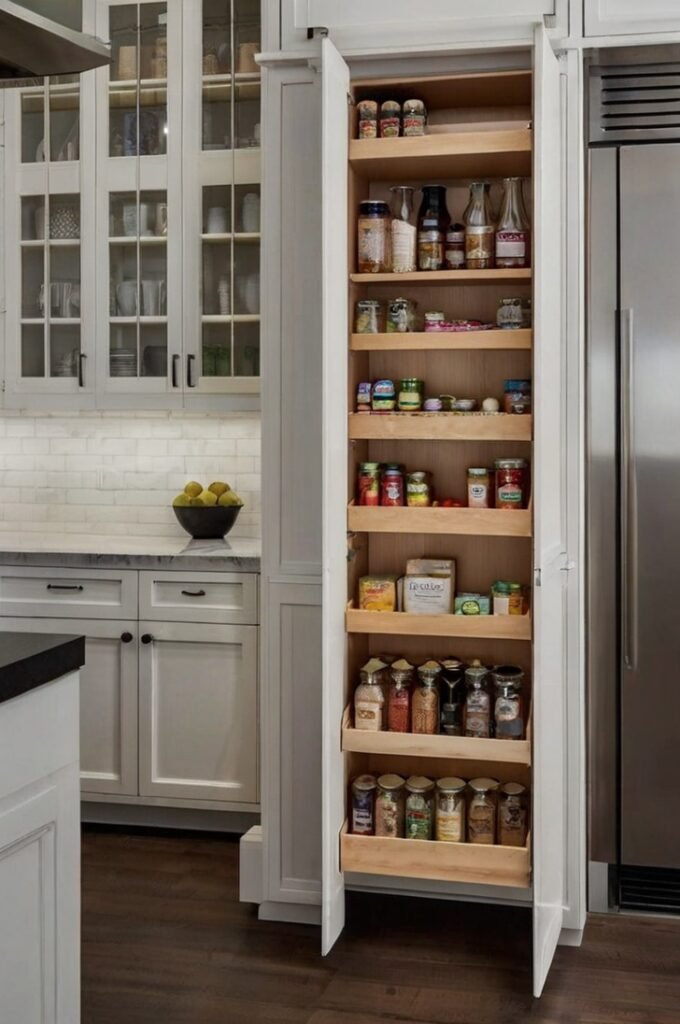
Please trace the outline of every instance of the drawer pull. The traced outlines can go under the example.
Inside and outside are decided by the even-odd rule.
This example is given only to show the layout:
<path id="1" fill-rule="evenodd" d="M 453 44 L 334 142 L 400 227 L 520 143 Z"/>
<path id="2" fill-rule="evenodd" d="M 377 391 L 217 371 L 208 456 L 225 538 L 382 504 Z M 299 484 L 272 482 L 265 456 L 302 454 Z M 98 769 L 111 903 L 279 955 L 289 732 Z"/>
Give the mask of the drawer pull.
<path id="1" fill-rule="evenodd" d="M 120 638 L 122 643 L 130 643 L 133 639 L 133 634 L 127 631 L 122 633 Z"/>
<path id="2" fill-rule="evenodd" d="M 152 643 L 154 638 L 151 634 L 143 634 L 141 638 L 141 642 L 146 645 Z"/>
<path id="3" fill-rule="evenodd" d="M 75 585 L 55 584 L 47 583 L 47 590 L 70 591 L 76 591 L 81 592 L 85 589 L 83 585 Z"/>
<path id="4" fill-rule="evenodd" d="M 202 590 L 194 591 L 182 590 L 181 593 L 183 596 L 192 597 L 202 597 L 206 596 L 206 591 Z"/>

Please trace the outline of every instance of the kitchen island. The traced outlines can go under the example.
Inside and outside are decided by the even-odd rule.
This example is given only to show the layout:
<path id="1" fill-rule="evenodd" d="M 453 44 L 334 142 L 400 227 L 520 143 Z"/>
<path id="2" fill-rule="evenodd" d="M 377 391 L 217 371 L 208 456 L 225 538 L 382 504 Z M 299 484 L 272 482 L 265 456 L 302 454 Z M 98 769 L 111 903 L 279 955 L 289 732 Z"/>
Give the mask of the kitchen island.
<path id="1" fill-rule="evenodd" d="M 0 635 L 0 907 L 0 1020 L 25 1024 L 47 1020 L 60 1024 L 72 1024 L 80 1019 L 80 822 L 79 789 L 79 669 L 84 663 L 84 641 L 82 637 L 7 632 Z"/>

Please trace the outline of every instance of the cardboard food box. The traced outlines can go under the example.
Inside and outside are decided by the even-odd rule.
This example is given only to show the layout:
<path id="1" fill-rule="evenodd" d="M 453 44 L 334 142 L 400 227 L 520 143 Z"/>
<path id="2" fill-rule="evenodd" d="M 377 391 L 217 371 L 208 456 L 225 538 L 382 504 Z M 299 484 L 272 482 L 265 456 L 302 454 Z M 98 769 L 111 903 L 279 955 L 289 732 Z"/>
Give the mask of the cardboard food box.
<path id="1" fill-rule="evenodd" d="M 414 614 L 450 614 L 452 610 L 453 592 L 453 579 L 449 576 L 417 575 L 407 575 L 404 579 L 404 611 Z"/>
<path id="2" fill-rule="evenodd" d="M 397 576 L 392 574 L 374 574 L 360 578 L 359 584 L 359 609 L 369 611 L 385 611 L 392 612 L 397 610 Z"/>
<path id="3" fill-rule="evenodd" d="M 454 609 L 455 615 L 489 615 L 491 612 L 491 603 L 489 595 L 485 595 L 474 593 L 461 593 L 455 596 Z"/>

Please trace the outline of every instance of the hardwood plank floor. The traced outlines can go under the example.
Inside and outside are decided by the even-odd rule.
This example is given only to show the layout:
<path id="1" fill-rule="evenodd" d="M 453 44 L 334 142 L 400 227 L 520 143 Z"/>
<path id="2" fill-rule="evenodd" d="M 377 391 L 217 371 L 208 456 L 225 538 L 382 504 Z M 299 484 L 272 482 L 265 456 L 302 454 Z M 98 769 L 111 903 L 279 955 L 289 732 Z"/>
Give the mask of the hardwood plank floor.
<path id="1" fill-rule="evenodd" d="M 536 1002 L 530 996 L 530 916 L 525 910 L 360 895 L 349 897 L 347 930 L 329 958 L 320 958 L 318 928 L 259 922 L 254 909 L 238 903 L 238 844 L 226 838 L 127 834 L 85 831 L 83 841 L 83 1024 L 476 1024 L 680 1024 L 680 918 L 591 916 L 582 949 L 559 948 L 543 998 Z"/>

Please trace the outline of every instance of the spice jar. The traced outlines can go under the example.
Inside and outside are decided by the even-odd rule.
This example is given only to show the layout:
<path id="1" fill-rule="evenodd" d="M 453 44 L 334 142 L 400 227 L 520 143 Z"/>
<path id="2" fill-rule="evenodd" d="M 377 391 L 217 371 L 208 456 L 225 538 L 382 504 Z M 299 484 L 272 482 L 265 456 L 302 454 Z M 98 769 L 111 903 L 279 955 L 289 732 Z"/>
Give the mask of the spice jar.
<path id="1" fill-rule="evenodd" d="M 383 273 L 391 271 L 391 237 L 389 208 L 385 202 L 368 200 L 359 203 L 358 232 L 357 240 L 358 250 L 358 273 Z"/>
<path id="2" fill-rule="evenodd" d="M 353 835 L 373 835 L 375 831 L 375 801 L 376 779 L 371 775 L 365 774 L 356 778 L 352 784 L 351 817 L 350 828 Z"/>
<path id="3" fill-rule="evenodd" d="M 418 237 L 417 242 L 418 270 L 423 271 L 440 271 L 444 266 L 445 239 L 450 220 L 446 204 L 446 187 L 441 185 L 425 185 L 422 190 L 423 196 L 418 217 Z"/>
<path id="4" fill-rule="evenodd" d="M 359 464 L 358 479 L 358 505 L 363 506 L 378 506 L 380 502 L 380 464 L 375 462 L 368 462 Z"/>
<path id="5" fill-rule="evenodd" d="M 504 382 L 504 397 L 503 402 L 504 412 L 510 414 L 527 414 L 531 412 L 531 380 L 525 380 L 509 379 Z"/>
<path id="6" fill-rule="evenodd" d="M 378 777 L 375 799 L 375 835 L 392 838 L 404 838 L 405 824 L 405 781 L 401 776 L 394 774 L 386 774 Z"/>
<path id="7" fill-rule="evenodd" d="M 396 394 L 393 380 L 378 380 L 373 384 L 371 407 L 373 412 L 390 412 L 394 410 L 396 405 Z"/>
<path id="8" fill-rule="evenodd" d="M 394 662 L 390 670 L 390 683 L 387 701 L 387 725 L 388 731 L 406 733 L 411 732 L 411 690 L 413 675 L 413 668 L 405 658 Z"/>
<path id="9" fill-rule="evenodd" d="M 412 223 L 413 217 L 413 200 L 415 189 L 410 186 L 392 186 L 390 190 L 392 197 L 391 207 L 392 217 L 392 265 L 394 273 L 407 273 L 416 270 L 416 241 L 417 235 L 416 226 Z"/>
<path id="10" fill-rule="evenodd" d="M 527 796 L 525 787 L 517 783 L 507 783 L 500 788 L 498 796 L 498 843 L 503 846 L 515 846 L 522 847 L 526 845 L 527 837 L 527 821 L 528 817 Z"/>
<path id="11" fill-rule="evenodd" d="M 460 843 L 465 841 L 466 810 L 465 793 L 466 784 L 463 779 L 456 777 L 446 777 L 436 782 L 435 840 Z"/>
<path id="12" fill-rule="evenodd" d="M 465 268 L 465 225 L 458 223 L 450 225 L 446 235 L 445 256 L 445 264 L 447 269 L 457 270 Z"/>
<path id="13" fill-rule="evenodd" d="M 399 102 L 388 100 L 381 104 L 380 119 L 380 138 L 390 138 L 399 137 L 400 133 L 401 115 L 401 106 Z"/>
<path id="14" fill-rule="evenodd" d="M 361 682 L 356 688 L 354 696 L 354 721 L 355 729 L 363 731 L 381 731 L 383 727 L 384 693 L 382 685 L 382 673 L 386 667 L 384 663 L 376 658 L 372 658 L 363 667 L 360 672 Z"/>
<path id="15" fill-rule="evenodd" d="M 439 707 L 438 677 L 441 670 L 438 662 L 430 661 L 418 667 L 418 685 L 413 695 L 412 702 L 412 732 L 418 734 L 435 735 L 439 733 L 440 712 Z"/>
<path id="16" fill-rule="evenodd" d="M 522 299 L 518 298 L 503 298 L 501 301 L 497 311 L 496 320 L 497 326 L 502 329 L 517 329 L 522 328 L 523 324 Z"/>
<path id="17" fill-rule="evenodd" d="M 403 107 L 403 135 L 406 137 L 424 136 L 427 119 L 427 114 L 424 102 L 419 99 L 411 99 L 405 101 Z"/>
<path id="18" fill-rule="evenodd" d="M 522 692 L 522 687 L 524 676 L 522 669 L 516 666 L 504 665 L 493 668 L 492 675 L 495 690 L 494 719 L 495 736 L 499 739 L 520 740 L 524 737 L 524 722 Z"/>
<path id="19" fill-rule="evenodd" d="M 492 216 L 489 193 L 490 185 L 485 182 L 472 182 L 470 186 L 470 198 L 463 216 L 465 227 L 465 246 L 466 268 L 471 269 L 488 269 L 493 267 L 495 229 Z"/>
<path id="20" fill-rule="evenodd" d="M 476 844 L 494 845 L 496 836 L 496 793 L 499 784 L 496 780 L 488 778 L 476 778 L 469 782 L 470 797 L 467 813 L 467 826 L 468 842 Z"/>
<path id="21" fill-rule="evenodd" d="M 383 467 L 381 475 L 380 494 L 380 505 L 388 507 L 399 507 L 405 505 L 404 494 L 404 471 L 403 466 L 396 464 L 388 464 Z"/>
<path id="22" fill-rule="evenodd" d="M 520 509 L 525 507 L 527 498 L 527 461 L 523 459 L 496 459 L 495 464 L 496 487 L 495 504 L 496 509 Z"/>
<path id="23" fill-rule="evenodd" d="M 431 840 L 433 833 L 433 802 L 434 782 L 424 777 L 410 776 L 406 782 L 405 831 L 405 838 L 410 839 Z"/>
<path id="24" fill-rule="evenodd" d="M 417 378 L 404 378 L 399 383 L 399 387 L 397 403 L 398 411 L 409 412 L 421 411 L 424 399 L 424 382 Z"/>
<path id="25" fill-rule="evenodd" d="M 431 488 L 429 482 L 429 473 L 422 471 L 415 471 L 407 475 L 406 490 L 406 502 L 409 507 L 429 507 L 431 504 Z"/>
<path id="26" fill-rule="evenodd" d="M 355 333 L 361 334 L 378 333 L 385 333 L 385 308 L 382 302 L 378 300 L 365 299 L 359 300 L 356 304 L 355 317 Z"/>
<path id="27" fill-rule="evenodd" d="M 401 333 L 412 332 L 415 326 L 416 304 L 413 300 L 399 297 L 389 302 L 388 305 L 386 328 L 387 333 Z"/>
<path id="28" fill-rule="evenodd" d="M 472 467 L 467 472 L 468 507 L 473 508 L 489 508 L 490 488 L 490 477 L 488 469 Z"/>
<path id="29" fill-rule="evenodd" d="M 464 664 L 456 658 L 448 658 L 441 661 L 442 671 L 440 677 L 440 730 L 443 734 L 458 736 L 462 735 L 462 724 L 464 677 Z"/>
<path id="30" fill-rule="evenodd" d="M 491 696 L 489 686 L 489 672 L 478 659 L 474 659 L 465 672 L 466 693 L 464 715 L 465 737 L 490 738 L 492 721 L 491 714 Z"/>
<path id="31" fill-rule="evenodd" d="M 362 100 L 357 104 L 358 124 L 358 139 L 377 138 L 378 132 L 378 103 L 373 100 Z"/>

